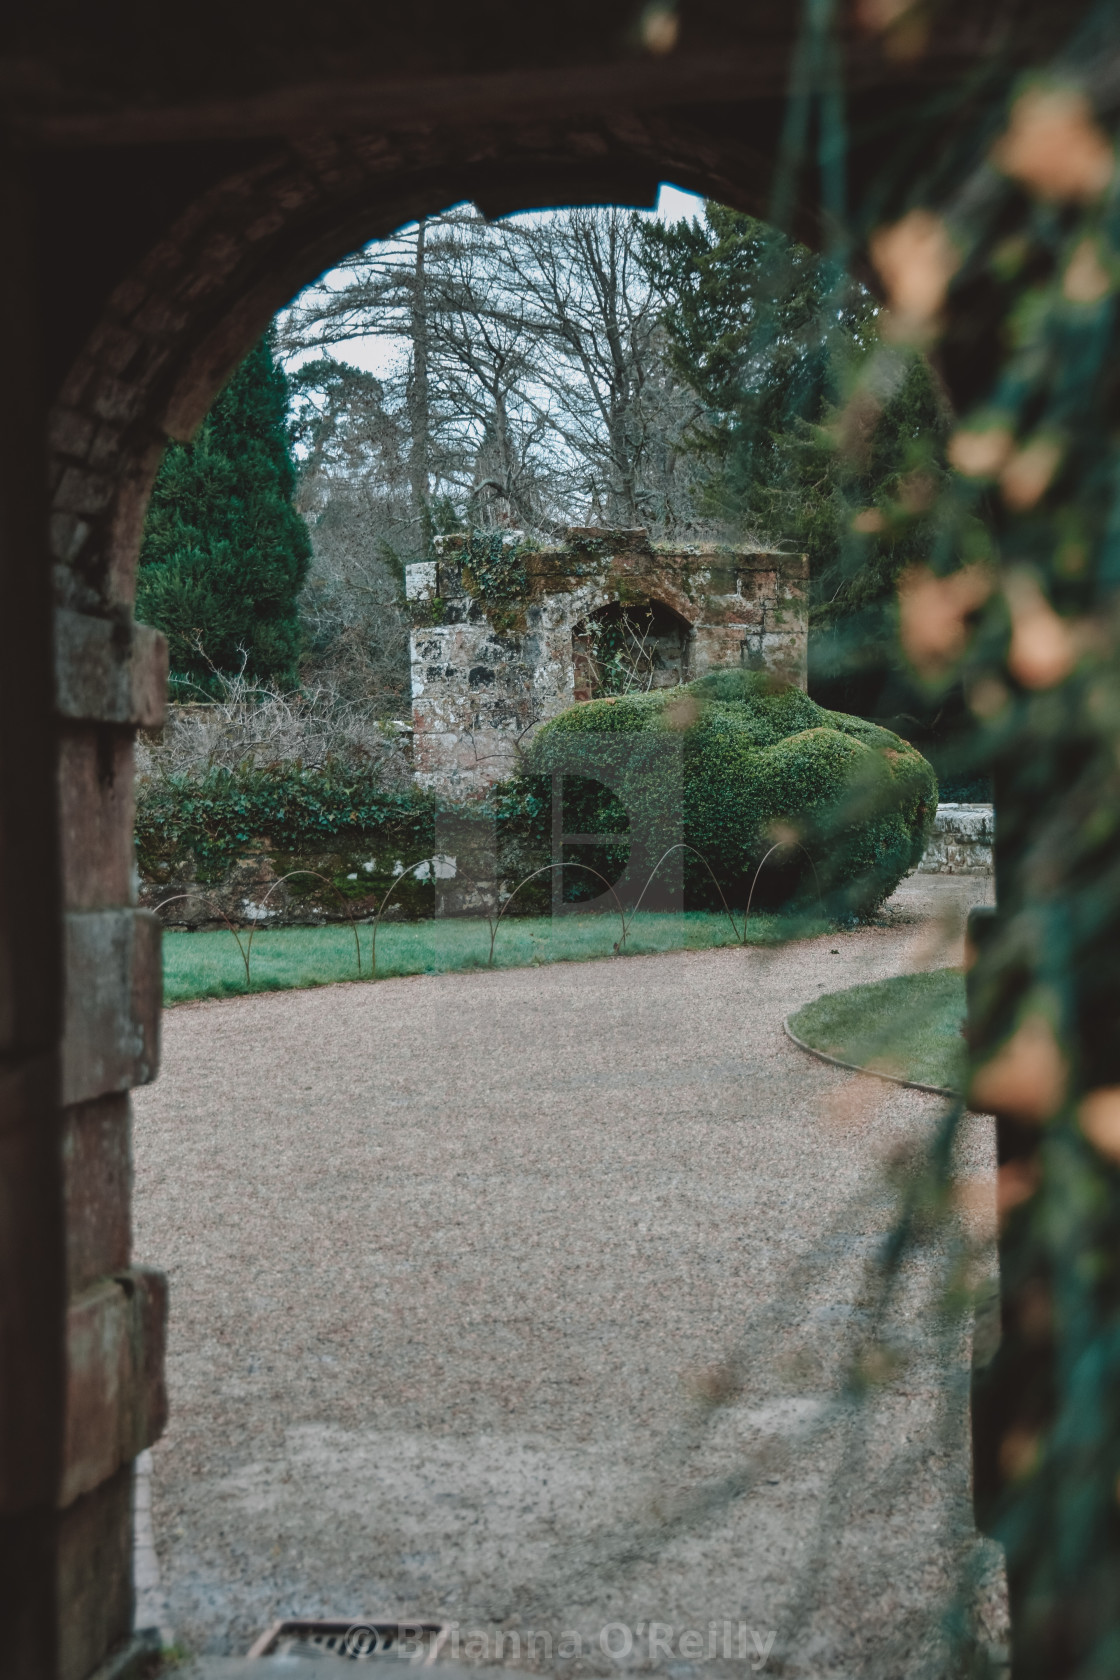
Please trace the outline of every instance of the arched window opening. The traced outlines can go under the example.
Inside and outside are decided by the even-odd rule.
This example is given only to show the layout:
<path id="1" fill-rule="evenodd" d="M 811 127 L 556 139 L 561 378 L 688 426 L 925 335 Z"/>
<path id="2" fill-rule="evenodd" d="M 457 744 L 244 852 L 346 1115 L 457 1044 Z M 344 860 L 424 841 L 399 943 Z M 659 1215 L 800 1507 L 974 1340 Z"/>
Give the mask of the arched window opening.
<path id="1" fill-rule="evenodd" d="M 640 604 L 617 602 L 604 607 L 581 622 L 573 632 L 576 702 L 583 702 L 604 696 L 645 692 L 678 686 L 688 681 L 690 628 L 683 618 L 662 602 L 648 601 Z"/>

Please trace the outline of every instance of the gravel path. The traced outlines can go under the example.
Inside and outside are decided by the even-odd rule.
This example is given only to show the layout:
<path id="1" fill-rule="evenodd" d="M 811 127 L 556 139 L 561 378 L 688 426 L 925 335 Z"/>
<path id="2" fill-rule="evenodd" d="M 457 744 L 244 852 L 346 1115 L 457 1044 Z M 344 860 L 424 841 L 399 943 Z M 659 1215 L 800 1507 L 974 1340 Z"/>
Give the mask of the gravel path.
<path id="1" fill-rule="evenodd" d="M 903 1279 L 896 1327 L 908 1361 L 854 1417 L 829 1411 L 829 1390 L 847 1338 L 865 1324 L 864 1264 L 892 1217 L 883 1162 L 929 1133 L 939 1100 L 844 1072 L 800 1053 L 782 1034 L 783 1017 L 821 991 L 959 959 L 959 911 L 988 890 L 984 879 L 918 876 L 903 884 L 882 924 L 776 950 L 724 950 L 466 975 L 429 976 L 183 1006 L 165 1016 L 164 1073 L 135 1096 L 136 1252 L 171 1273 L 170 1428 L 153 1453 L 153 1522 L 176 1636 L 196 1652 L 239 1653 L 278 1615 L 434 1615 L 458 1622 L 466 1657 L 492 1657 L 498 1628 L 505 1659 L 560 1672 L 610 1673 L 636 1664 L 674 1675 L 741 1673 L 738 1625 L 754 1668 L 812 1677 L 944 1673 L 937 1632 L 967 1520 L 967 1441 L 963 1418 L 964 1335 L 938 1340 L 923 1302 L 940 1272 L 937 1245 L 922 1251 Z M 962 1169 L 983 1184 L 992 1171 L 988 1122 L 969 1121 Z M 543 1639 L 517 1653 L 531 1629 L 555 1639 L 551 1665 Z M 649 1624 L 671 1628 L 650 1657 Z"/>

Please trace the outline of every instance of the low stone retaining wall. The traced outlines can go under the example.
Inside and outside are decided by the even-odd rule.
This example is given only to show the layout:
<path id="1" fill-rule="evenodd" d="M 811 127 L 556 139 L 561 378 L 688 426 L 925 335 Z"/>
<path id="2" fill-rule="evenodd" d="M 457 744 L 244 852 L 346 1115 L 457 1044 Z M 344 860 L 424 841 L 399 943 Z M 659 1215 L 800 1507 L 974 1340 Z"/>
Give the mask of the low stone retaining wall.
<path id="1" fill-rule="evenodd" d="M 993 873 L 994 807 L 990 804 L 968 804 L 942 803 L 938 806 L 933 836 L 919 866 L 919 872 L 962 874 L 989 874 Z"/>
<path id="2" fill-rule="evenodd" d="M 157 912 L 165 926 L 195 931 L 235 926 L 297 927 L 371 920 L 388 888 L 403 876 L 385 913 L 385 920 L 431 915 L 432 897 L 428 866 L 410 867 L 374 838 L 376 849 L 356 847 L 352 854 L 315 854 L 305 858 L 274 856 L 262 841 L 244 854 L 217 882 L 209 883 L 169 870 L 161 880 L 139 879 L 138 900 L 142 907 Z"/>
<path id="3" fill-rule="evenodd" d="M 160 881 L 140 880 L 139 905 L 157 911 L 165 925 L 201 929 L 236 925 L 301 926 L 372 919 L 386 887 L 401 874 L 408 875 L 386 911 L 387 920 L 431 915 L 433 879 L 427 861 L 415 867 L 396 861 L 385 879 L 385 860 L 393 854 L 382 846 L 382 873 L 373 881 L 375 859 L 329 854 L 301 860 L 285 856 L 278 869 L 266 845 L 259 841 L 217 882 L 208 886 L 170 872 Z M 933 836 L 918 868 L 920 872 L 987 875 L 993 872 L 994 806 L 943 803 L 938 806 Z M 457 914 L 482 909 L 486 893 L 478 900 L 479 869 L 466 872 L 472 883 L 465 900 L 462 885 L 448 886 L 456 872 L 440 868 L 444 852 L 457 856 L 469 850 L 472 841 L 446 820 L 437 838 L 440 853 L 435 862 L 435 891 L 440 901 L 436 914 Z M 293 880 L 280 879 L 290 869 L 300 870 Z"/>

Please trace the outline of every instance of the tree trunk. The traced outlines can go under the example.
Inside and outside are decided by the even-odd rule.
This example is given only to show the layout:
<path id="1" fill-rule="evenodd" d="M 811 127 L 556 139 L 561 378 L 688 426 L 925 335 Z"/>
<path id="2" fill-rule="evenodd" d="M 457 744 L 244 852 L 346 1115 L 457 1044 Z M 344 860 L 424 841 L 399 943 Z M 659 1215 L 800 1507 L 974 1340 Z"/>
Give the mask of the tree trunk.
<path id="1" fill-rule="evenodd" d="M 427 220 L 423 217 L 418 223 L 410 318 L 413 363 L 409 402 L 411 438 L 409 461 L 410 491 L 414 528 L 417 534 L 418 552 L 429 552 L 433 533 L 430 504 L 430 443 L 429 336 L 427 306 L 427 283 L 425 263 Z"/>

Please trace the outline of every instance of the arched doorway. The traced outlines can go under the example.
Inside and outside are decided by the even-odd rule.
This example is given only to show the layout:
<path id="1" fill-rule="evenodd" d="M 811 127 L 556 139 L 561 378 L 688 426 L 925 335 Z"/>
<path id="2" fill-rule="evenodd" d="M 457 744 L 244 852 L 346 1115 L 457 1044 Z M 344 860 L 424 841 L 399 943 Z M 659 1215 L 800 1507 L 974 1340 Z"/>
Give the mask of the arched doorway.
<path id="1" fill-rule="evenodd" d="M 652 600 L 641 602 L 613 602 L 588 615 L 573 630 L 574 689 L 576 702 L 617 694 L 640 693 L 677 686 L 688 681 L 691 628 L 687 621 L 666 604 Z"/>
<path id="2" fill-rule="evenodd" d="M 722 173 L 686 129 L 643 120 L 623 132 L 604 122 L 591 145 L 586 124 L 509 136 L 464 164 L 462 133 L 392 152 L 361 138 L 296 146 L 212 188 L 114 293 L 105 317 L 65 379 L 55 414 L 53 538 L 58 560 L 60 622 L 75 664 L 108 666 L 110 701 L 83 692 L 73 700 L 67 750 L 97 766 L 103 761 L 106 722 L 121 760 L 112 778 L 89 776 L 83 785 L 122 877 L 131 848 L 126 814 L 113 830 L 105 811 L 120 812 L 129 774 L 125 737 L 129 728 L 159 721 L 163 651 L 159 639 L 130 621 L 135 569 L 146 498 L 166 437 L 187 438 L 274 310 L 336 257 L 415 214 L 470 196 L 489 208 L 511 209 L 601 196 L 650 201 L 663 174 L 749 204 L 753 194 Z M 663 602 L 650 600 L 629 609 L 609 602 L 593 620 L 599 681 L 658 686 L 682 681 L 688 669 L 688 622 Z M 134 942 L 120 976 L 128 1019 L 140 1029 L 141 1050 L 125 1056 L 113 1076 L 119 1089 L 154 1077 L 158 971 L 150 923 L 129 909 L 121 893 L 116 937 Z M 130 1449 L 146 1445 L 160 1427 L 159 1402 L 152 1401 L 119 1453 L 112 1507 L 106 1497 L 101 1538 L 125 1543 Z M 138 1271 L 130 1282 L 150 1321 L 147 1347 L 158 1349 L 159 1284 Z M 109 1131 L 118 1155 L 127 1147 L 127 1117 L 118 1101 Z M 102 1615 L 102 1626 L 120 1633 L 124 1590 Z M 140 1374 L 150 1390 L 159 1389 L 158 1357 Z M 99 1099 L 95 1082 L 71 1092 L 85 1106 Z M 757 165 L 744 153 L 738 163 L 749 182 Z M 74 810 L 74 835 L 91 813 Z"/>
<path id="3" fill-rule="evenodd" d="M 89 1182 L 98 1184 L 97 1230 L 71 1281 L 72 1313 L 95 1314 L 106 1362 L 123 1364 L 115 1415 L 91 1425 L 110 1437 L 105 1450 L 68 1482 L 62 1536 L 83 1579 L 102 1583 L 97 1592 L 68 1600 L 65 1640 L 66 1680 L 83 1680 L 127 1635 L 131 1618 L 132 1461 L 161 1431 L 165 1414 L 162 1373 L 165 1292 L 158 1274 L 128 1265 L 130 1123 L 126 1091 L 156 1076 L 160 1001 L 158 931 L 131 903 L 131 738 L 137 727 L 159 727 L 167 661 L 162 639 L 132 620 L 135 571 L 147 499 L 167 438 L 189 438 L 223 384 L 279 306 L 338 257 L 417 214 L 472 197 L 492 212 L 602 199 L 649 204 L 665 176 L 761 207 L 720 170 L 701 140 L 650 121 L 563 122 L 505 134 L 444 130 L 422 141 L 322 137 L 276 148 L 266 160 L 221 180 L 185 211 L 113 291 L 98 322 L 62 380 L 52 412 L 50 524 L 61 675 L 64 907 L 78 940 L 71 940 L 71 1034 L 76 1063 L 63 1093 L 75 1204 Z M 746 150 L 739 163 L 745 181 L 764 178 Z M 84 1294 L 109 1272 L 114 1278 L 91 1303 Z M 116 1049 L 108 1061 L 96 1048 L 107 1039 Z"/>

